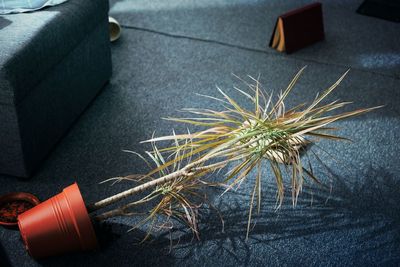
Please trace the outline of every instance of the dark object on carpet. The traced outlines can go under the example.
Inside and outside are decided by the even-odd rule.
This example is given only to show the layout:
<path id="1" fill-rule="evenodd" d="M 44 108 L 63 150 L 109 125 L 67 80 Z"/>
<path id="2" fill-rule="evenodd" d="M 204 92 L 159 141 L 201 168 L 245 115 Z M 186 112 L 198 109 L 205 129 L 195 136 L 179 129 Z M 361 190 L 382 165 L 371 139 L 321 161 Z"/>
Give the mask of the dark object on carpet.
<path id="1" fill-rule="evenodd" d="M 357 13 L 364 15 L 375 17 L 395 22 L 400 22 L 400 2 L 397 0 L 365 0 L 360 6 L 357 10 Z"/>
<path id="2" fill-rule="evenodd" d="M 111 57 L 108 33 L 108 0 L 88 1 L 72 0 L 62 5 L 49 8 L 45 10 L 26 14 L 17 14 L 3 17 L 11 22 L 0 30 L 1 42 L 0 51 L 0 173 L 23 177 L 28 177 L 39 165 L 49 152 L 60 139 L 108 80 L 111 75 Z"/>
<path id="3" fill-rule="evenodd" d="M 292 53 L 302 48 L 324 39 L 324 32 L 322 11 L 322 7 L 321 3 L 314 3 L 303 7 L 290 11 L 282 15 L 280 15 L 277 21 L 270 41 L 269 46 L 281 52 Z"/>
<path id="4" fill-rule="evenodd" d="M 0 266 L 5 267 L 11 266 L 11 265 L 5 252 L 1 243 L 0 244 Z"/>

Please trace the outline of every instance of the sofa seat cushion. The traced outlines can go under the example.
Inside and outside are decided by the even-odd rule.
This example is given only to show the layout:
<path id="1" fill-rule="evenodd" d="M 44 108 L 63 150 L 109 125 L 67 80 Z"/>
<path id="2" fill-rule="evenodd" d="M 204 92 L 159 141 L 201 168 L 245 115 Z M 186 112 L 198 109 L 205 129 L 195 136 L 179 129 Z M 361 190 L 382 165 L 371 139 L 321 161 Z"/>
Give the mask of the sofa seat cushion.
<path id="1" fill-rule="evenodd" d="M 69 0 L 21 0 L 18 1 L 14 0 L 2 0 L 2 5 L 0 5 L 0 14 L 20 13 L 27 12 L 35 11 L 43 8 L 49 6 L 54 6 L 63 3 Z"/>

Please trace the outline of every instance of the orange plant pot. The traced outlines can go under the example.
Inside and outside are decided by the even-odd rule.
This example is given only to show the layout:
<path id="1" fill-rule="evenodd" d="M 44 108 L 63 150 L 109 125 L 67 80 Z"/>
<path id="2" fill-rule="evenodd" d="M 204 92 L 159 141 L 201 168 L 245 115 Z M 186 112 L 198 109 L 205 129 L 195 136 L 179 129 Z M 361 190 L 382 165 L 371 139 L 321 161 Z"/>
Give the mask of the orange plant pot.
<path id="1" fill-rule="evenodd" d="M 21 235 L 26 248 L 30 255 L 35 258 L 42 258 L 72 251 L 85 250 L 91 250 L 97 248 L 97 239 L 83 199 L 77 184 L 76 183 L 66 188 L 59 194 L 42 203 L 18 216 L 18 223 Z"/>

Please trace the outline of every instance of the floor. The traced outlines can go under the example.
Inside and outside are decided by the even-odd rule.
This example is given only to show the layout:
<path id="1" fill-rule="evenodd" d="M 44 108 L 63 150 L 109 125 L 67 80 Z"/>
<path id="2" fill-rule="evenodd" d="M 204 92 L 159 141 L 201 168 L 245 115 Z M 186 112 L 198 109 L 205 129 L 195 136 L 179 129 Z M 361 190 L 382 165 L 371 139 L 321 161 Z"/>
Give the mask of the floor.
<path id="1" fill-rule="evenodd" d="M 24 249 L 17 231 L 0 229 L 0 254 L 13 266 L 279 266 L 301 265 L 306 266 L 371 265 L 398 266 L 400 262 L 400 196 L 398 192 L 400 185 L 399 144 L 400 132 L 400 24 L 354 13 L 361 0 L 322 1 L 323 5 L 326 40 L 289 55 L 279 53 L 267 47 L 277 15 L 311 1 L 203 0 L 196 1 L 184 0 L 110 0 L 110 12 L 123 26 L 121 39 L 112 45 L 113 73 L 112 79 L 47 159 L 39 171 L 29 181 L 1 176 L 0 194 L 12 191 L 26 191 L 34 193 L 41 199 L 47 199 L 76 180 L 87 202 L 92 202 L 129 187 L 128 182 L 111 186 L 98 183 L 107 178 L 146 171 L 144 164 L 121 149 L 143 151 L 149 147 L 139 143 L 154 134 L 161 135 L 185 131 L 185 127 L 160 118 L 181 115 L 179 109 L 187 107 L 217 107 L 217 103 L 197 97 L 195 93 L 217 95 L 216 85 L 238 98 L 232 85 L 243 86 L 232 74 L 245 78 L 249 75 L 259 77 L 265 89 L 277 92 L 286 87 L 290 80 L 301 67 L 308 66 L 286 106 L 312 100 L 318 92 L 324 90 L 350 68 L 349 74 L 331 98 L 354 102 L 352 109 L 381 105 L 385 107 L 364 116 L 336 123 L 340 134 L 352 139 L 353 143 L 322 142 L 318 145 L 335 157 L 330 157 L 316 149 L 329 168 L 316 164 L 314 171 L 331 183 L 331 192 L 314 187 L 302 193 L 299 205 L 294 210 L 288 197 L 279 211 L 274 210 L 275 187 L 269 174 L 265 174 L 264 201 L 260 215 L 256 216 L 249 240 L 245 241 L 251 180 L 239 190 L 220 198 L 219 192 L 210 193 L 210 199 L 220 209 L 225 221 L 224 232 L 219 217 L 212 213 L 204 215 L 200 226 L 201 241 L 193 240 L 191 234 L 178 230 L 174 235 L 172 248 L 167 234 L 154 234 L 154 243 L 139 245 L 137 241 L 144 233 L 140 230 L 126 233 L 136 218 L 119 218 L 110 220 L 106 227 L 102 249 L 94 252 L 73 254 L 37 261 L 31 259 Z"/>

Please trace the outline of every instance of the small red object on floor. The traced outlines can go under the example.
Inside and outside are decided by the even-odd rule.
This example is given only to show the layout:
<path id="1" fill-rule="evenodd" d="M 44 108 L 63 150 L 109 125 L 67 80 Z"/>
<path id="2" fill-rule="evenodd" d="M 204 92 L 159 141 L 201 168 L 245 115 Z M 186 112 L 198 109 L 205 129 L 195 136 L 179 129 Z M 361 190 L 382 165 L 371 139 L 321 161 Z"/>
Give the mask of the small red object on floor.
<path id="1" fill-rule="evenodd" d="M 10 193 L 2 196 L 0 196 L 0 225 L 11 228 L 17 228 L 18 224 L 18 216 L 24 212 L 32 208 L 40 203 L 39 199 L 35 196 L 29 193 L 19 192 Z"/>

